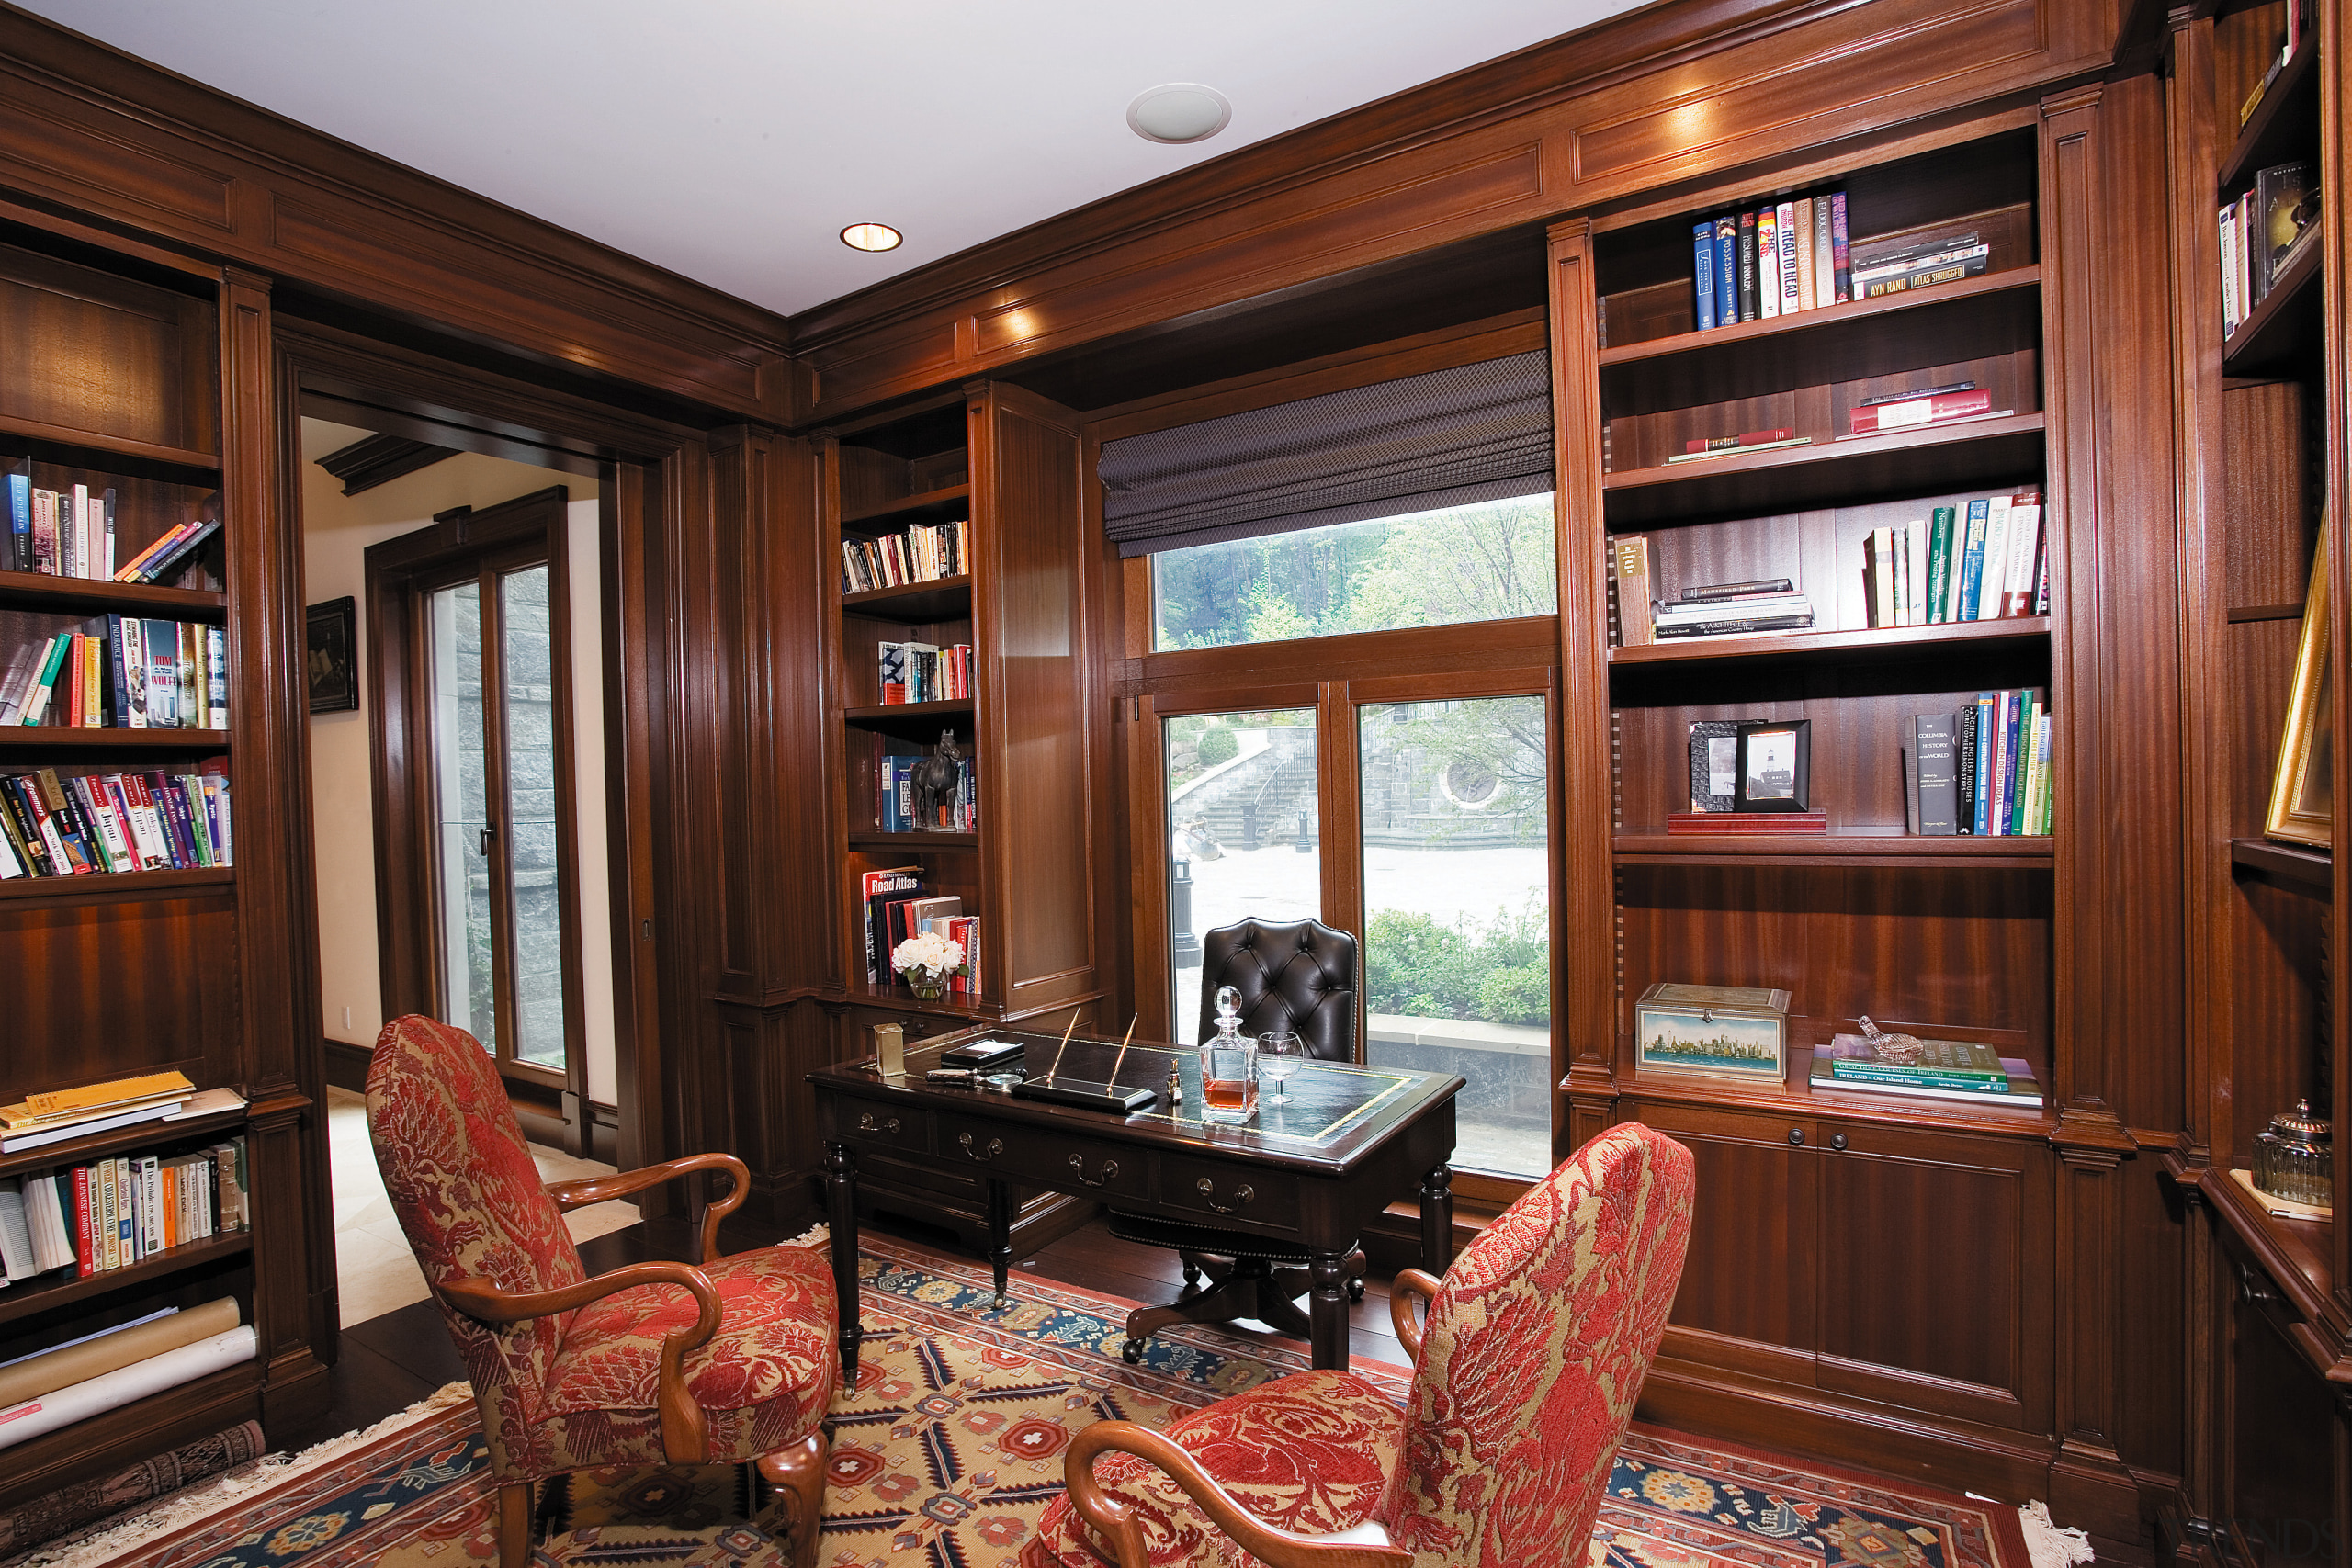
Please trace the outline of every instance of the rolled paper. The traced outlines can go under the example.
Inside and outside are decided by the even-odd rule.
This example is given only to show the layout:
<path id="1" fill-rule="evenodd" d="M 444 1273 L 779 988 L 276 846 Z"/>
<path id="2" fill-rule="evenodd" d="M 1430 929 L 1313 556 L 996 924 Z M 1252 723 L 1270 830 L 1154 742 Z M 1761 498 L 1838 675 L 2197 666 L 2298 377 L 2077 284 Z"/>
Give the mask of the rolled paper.
<path id="1" fill-rule="evenodd" d="M 258 1337 L 250 1326 L 240 1327 L 176 1348 L 0 1410 L 0 1449 L 17 1444 L 205 1376 L 221 1369 L 254 1359 Z"/>
<path id="2" fill-rule="evenodd" d="M 241 1319 L 238 1301 L 225 1297 L 188 1310 L 156 1318 L 26 1359 L 0 1370 L 0 1410 L 235 1328 Z"/>

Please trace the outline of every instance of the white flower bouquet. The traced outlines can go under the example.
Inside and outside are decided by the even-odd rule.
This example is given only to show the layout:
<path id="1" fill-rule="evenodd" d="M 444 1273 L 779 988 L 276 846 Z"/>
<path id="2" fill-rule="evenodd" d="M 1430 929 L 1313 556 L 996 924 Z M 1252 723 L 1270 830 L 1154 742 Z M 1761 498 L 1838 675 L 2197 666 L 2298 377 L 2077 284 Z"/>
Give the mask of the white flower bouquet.
<path id="1" fill-rule="evenodd" d="M 899 943 L 891 953 L 891 964 L 918 996 L 934 999 L 943 993 L 950 976 L 963 972 L 966 954 L 960 942 L 934 931 L 925 931 Z"/>

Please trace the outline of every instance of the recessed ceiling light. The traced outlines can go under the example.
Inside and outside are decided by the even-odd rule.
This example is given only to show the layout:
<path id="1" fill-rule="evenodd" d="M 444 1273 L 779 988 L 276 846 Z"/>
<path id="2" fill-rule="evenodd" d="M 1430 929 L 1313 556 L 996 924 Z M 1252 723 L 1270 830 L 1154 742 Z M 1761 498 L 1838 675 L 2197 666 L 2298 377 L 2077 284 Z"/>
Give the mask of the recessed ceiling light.
<path id="1" fill-rule="evenodd" d="M 1229 100 L 1219 91 L 1198 83 L 1170 83 L 1148 89 L 1131 101 L 1125 118 L 1136 134 L 1154 142 L 1181 144 L 1206 140 L 1225 128 L 1233 113 Z"/>
<path id="2" fill-rule="evenodd" d="M 840 236 L 842 242 L 853 248 L 868 252 L 887 252 L 902 244 L 903 237 L 899 231 L 886 224 L 861 221 L 842 229 Z"/>

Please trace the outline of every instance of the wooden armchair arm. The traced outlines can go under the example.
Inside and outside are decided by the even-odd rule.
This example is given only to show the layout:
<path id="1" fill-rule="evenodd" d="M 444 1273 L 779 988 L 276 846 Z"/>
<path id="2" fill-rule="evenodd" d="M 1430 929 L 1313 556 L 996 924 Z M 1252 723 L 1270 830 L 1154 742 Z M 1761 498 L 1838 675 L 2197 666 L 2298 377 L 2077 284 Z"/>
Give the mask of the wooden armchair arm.
<path id="1" fill-rule="evenodd" d="M 1417 1366 L 1424 1332 L 1422 1324 L 1417 1319 L 1413 1298 L 1418 1295 L 1425 1303 L 1432 1303 L 1441 1285 L 1441 1280 L 1420 1269 L 1408 1268 L 1397 1272 L 1391 1282 L 1390 1308 L 1395 1336 Z"/>
<path id="2" fill-rule="evenodd" d="M 481 1279 L 464 1279 L 441 1284 L 437 1290 L 460 1311 L 485 1323 L 506 1325 L 573 1311 L 616 1292 L 639 1286 L 668 1285 L 687 1289 L 696 1299 L 699 1312 L 694 1323 L 664 1337 L 658 1364 L 657 1404 L 667 1459 L 673 1464 L 707 1463 L 707 1425 L 704 1414 L 687 1389 L 682 1373 L 683 1355 L 708 1341 L 720 1325 L 721 1303 L 713 1282 L 700 1269 L 673 1261 L 648 1261 L 618 1268 L 575 1284 L 547 1291 L 506 1292 Z"/>
<path id="3" fill-rule="evenodd" d="M 1158 1433 L 1129 1421 L 1109 1420 L 1088 1425 L 1073 1439 L 1065 1460 L 1066 1486 L 1075 1509 L 1115 1550 L 1119 1568 L 1149 1568 L 1143 1528 L 1125 1506 L 1113 1500 L 1097 1483 L 1091 1466 L 1094 1455 L 1108 1450 L 1132 1452 L 1163 1471 L 1238 1546 L 1272 1568 L 1395 1568 L 1413 1562 L 1413 1553 L 1396 1546 L 1339 1541 L 1291 1532 L 1259 1521 L 1229 1495 L 1187 1450 Z"/>
<path id="4" fill-rule="evenodd" d="M 634 1194 L 670 1179 L 705 1169 L 724 1170 L 732 1180 L 729 1191 L 706 1207 L 698 1261 L 707 1263 L 714 1258 L 718 1224 L 742 1203 L 748 1192 L 749 1178 L 744 1162 L 729 1154 L 707 1153 L 673 1159 L 626 1172 L 547 1184 L 545 1190 L 561 1211 Z"/>

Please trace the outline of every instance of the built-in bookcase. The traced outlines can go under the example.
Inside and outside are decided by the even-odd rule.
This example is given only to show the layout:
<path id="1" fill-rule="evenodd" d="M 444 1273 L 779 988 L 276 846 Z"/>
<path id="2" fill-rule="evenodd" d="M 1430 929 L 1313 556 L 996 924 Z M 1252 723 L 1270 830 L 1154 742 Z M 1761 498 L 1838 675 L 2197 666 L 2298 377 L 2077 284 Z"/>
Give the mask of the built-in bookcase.
<path id="1" fill-rule="evenodd" d="M 2039 686 L 2064 711 L 2048 615 L 1871 628 L 1865 605 L 1863 542 L 1873 528 L 1929 521 L 1936 506 L 2041 490 L 2055 604 L 2064 580 L 2064 521 L 2052 493 L 2043 362 L 2042 204 L 2035 129 L 2013 118 L 1839 167 L 1811 166 L 1595 220 L 1554 246 L 1564 277 L 1590 276 L 1592 295 L 1555 302 L 1595 318 L 1590 354 L 1563 354 L 1560 405 L 1593 426 L 1563 430 L 1566 473 L 1580 449 L 1599 457 L 1598 482 L 1564 482 L 1566 560 L 1607 563 L 1629 535 L 1647 538 L 1653 597 L 1708 584 L 1785 578 L 1810 599 L 1815 625 L 1802 631 L 1620 644 L 1624 604 L 1566 581 L 1563 607 L 1567 688 L 1607 694 L 1566 703 L 1569 755 L 1606 759 L 1605 873 L 1576 888 L 1571 929 L 1609 932 L 1609 1008 L 1579 1014 L 1566 1082 L 1572 1114 L 1640 1120 L 1671 1133 L 1696 1154 L 1701 1181 L 1690 1279 L 1746 1283 L 1682 1292 L 1663 1355 L 1689 1370 L 1652 1380 L 1652 1401 L 1719 1400 L 1719 1379 L 1758 1379 L 1906 1409 L 1918 1421 L 2039 1431 L 2052 1416 L 2051 1276 L 2012 1262 L 2042 1255 L 2052 1221 L 2057 860 L 2049 836 L 1912 836 L 1905 814 L 1905 720 L 1960 709 L 1981 692 Z M 1975 236 L 1989 248 L 1984 270 L 1957 282 L 1696 332 L 1690 242 L 1694 224 L 1796 191 L 1845 191 L 1851 248 Z M 1811 806 L 1828 816 L 1822 838 L 1669 832 L 1669 816 L 1690 811 L 1690 725 L 1726 718 L 1808 721 Z M 1788 1071 L 1778 1083 L 1644 1075 L 1635 1069 L 1634 1004 L 1660 980 L 1788 990 Z M 2028 1065 L 2046 1103 L 2001 1104 L 1813 1089 L 1812 1053 L 1867 1014 L 1885 1028 L 1982 1043 Z M 1989 391 L 1989 416 L 1852 437 L 1851 414 L 1861 399 L 1966 381 Z M 1690 441 L 1784 427 L 1804 443 L 1668 463 Z M 1967 1333 L 1920 1337 L 1899 1329 L 1939 1296 L 1972 1302 Z M 1787 1267 L 1758 1276 L 1759 1224 Z"/>
<path id="2" fill-rule="evenodd" d="M 249 967 L 254 946 L 284 945 L 284 896 L 256 894 L 243 882 L 247 859 L 279 864 L 277 850 L 247 840 L 240 813 L 234 865 L 0 879 L 0 976 L 6 976 L 0 1099 L 175 1068 L 202 1089 L 234 1088 L 248 1099 L 246 1110 L 107 1133 L 0 1157 L 0 1178 L 244 1136 L 254 1179 L 253 1229 L 187 1242 L 133 1265 L 83 1277 L 74 1268 L 21 1280 L 0 1292 L 0 1359 L 17 1358 L 158 1311 L 230 1296 L 262 1338 L 259 1357 L 6 1450 L 1 1507 L 246 1420 L 295 1411 L 300 1389 L 323 1394 L 323 1369 L 309 1349 L 307 1229 L 300 1124 L 307 1101 L 292 1089 L 288 1040 L 258 1045 Z M 218 270 L 150 253 L 116 254 L 85 235 L 0 221 L 0 467 L 27 474 L 33 490 L 113 491 L 116 560 L 122 563 L 184 521 L 215 520 L 223 525 L 156 585 L 0 570 L 0 670 L 24 647 L 112 615 L 187 623 L 225 633 L 231 728 L 30 726 L 0 728 L 0 773 L 223 774 L 255 729 L 258 685 L 239 661 L 260 606 L 235 607 L 232 565 L 239 549 L 260 549 L 262 520 L 223 502 L 234 474 L 224 432 L 222 332 L 232 288 Z"/>
<path id="3" fill-rule="evenodd" d="M 842 590 L 827 669 L 838 874 L 832 931 L 841 998 L 839 1052 L 869 1055 L 873 1024 L 898 1023 L 910 1037 L 971 1024 L 1044 1017 L 1058 1029 L 1073 1012 L 1089 1022 L 1098 996 L 1092 834 L 1087 772 L 1096 716 L 1088 707 L 1090 626 L 1075 415 L 1015 388 L 989 386 L 845 427 L 818 439 L 823 470 L 824 571 Z M 927 894 L 956 897 L 980 923 L 978 988 L 925 1001 L 894 980 L 866 980 L 865 874 L 914 866 Z M 975 772 L 978 822 L 973 831 L 888 830 L 878 801 L 883 759 L 927 753 L 948 733 Z M 847 592 L 840 543 L 965 519 L 967 570 L 955 576 Z M 864 1201 L 981 1237 L 987 1220 L 980 1175 L 870 1160 L 860 1177 Z M 886 705 L 880 690 L 879 645 L 906 641 L 973 648 L 970 698 Z M 1023 1189 L 1015 1222 L 1016 1246 L 1035 1246 L 1083 1219 L 1083 1205 Z"/>
<path id="4" fill-rule="evenodd" d="M 2192 1207 L 2188 1311 L 2193 1332 L 2215 1352 L 2197 1365 L 2190 1506 L 2215 1561 L 2261 1561 L 2269 1520 L 2344 1518 L 2346 1413 L 2335 1382 L 2348 1349 L 2344 1128 L 2348 1110 L 2341 987 L 2345 891 L 2329 846 L 2269 834 L 2267 817 L 2306 631 L 2327 637 L 2335 676 L 2325 716 L 2338 736 L 2344 728 L 2345 517 L 2341 217 L 2298 249 L 2233 331 L 2226 328 L 2219 214 L 2274 166 L 2308 162 L 2325 206 L 2338 209 L 2345 191 L 2339 6 L 2332 0 L 2272 0 L 2185 19 L 2171 31 L 2167 108 L 2172 122 L 2175 276 L 2182 291 L 2176 337 L 2181 407 L 2192 445 L 2181 476 L 2194 542 L 2184 620 L 2199 668 L 2190 716 L 2209 787 L 2190 797 L 2202 1005 L 2194 1016 L 2186 1132 L 2165 1164 Z M 2303 1100 L 2336 1128 L 2335 1219 L 2282 1213 L 2242 1183 L 2269 1120 Z M 2327 626 L 2305 626 L 2315 562 L 2331 587 Z M 2333 818 L 2322 838 L 2343 838 L 2346 767 L 2334 766 Z M 2322 1537 L 2317 1551 L 2345 1561 L 2346 1542 Z M 2323 522 L 2332 510 L 2337 536 L 2328 559 Z"/>

